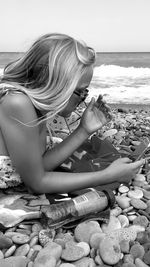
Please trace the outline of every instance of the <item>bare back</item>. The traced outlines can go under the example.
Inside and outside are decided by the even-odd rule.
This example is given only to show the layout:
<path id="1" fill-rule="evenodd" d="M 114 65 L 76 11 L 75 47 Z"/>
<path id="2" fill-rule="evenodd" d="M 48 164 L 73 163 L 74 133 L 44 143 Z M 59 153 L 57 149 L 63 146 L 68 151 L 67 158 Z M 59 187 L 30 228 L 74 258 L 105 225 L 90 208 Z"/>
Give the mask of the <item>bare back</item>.
<path id="1" fill-rule="evenodd" d="M 14 100 L 18 102 L 19 101 L 22 99 L 23 102 L 23 98 L 28 98 L 22 92 L 20 97 L 20 94 L 15 94 L 11 95 L 11 93 L 8 95 L 4 96 L 4 97 L 0 104 L 0 141 L 0 155 L 10 156 L 9 152 L 7 148 L 7 145 L 5 141 L 5 136 L 4 136 L 2 131 L 3 125 L 5 119 L 3 115 L 4 114 L 4 110 L 8 110 L 6 109 L 13 104 Z M 39 130 L 39 136 L 41 152 L 41 156 L 45 151 L 46 145 L 46 123 L 43 123 L 38 126 Z M 26 112 L 28 108 L 27 104 L 26 106 L 22 105 L 23 103 L 20 102 L 20 105 L 23 110 L 24 108 L 24 112 Z M 9 131 L 9 126 L 8 129 Z M 19 110 L 18 111 L 19 113 Z M 37 118 L 38 120 L 38 117 Z"/>

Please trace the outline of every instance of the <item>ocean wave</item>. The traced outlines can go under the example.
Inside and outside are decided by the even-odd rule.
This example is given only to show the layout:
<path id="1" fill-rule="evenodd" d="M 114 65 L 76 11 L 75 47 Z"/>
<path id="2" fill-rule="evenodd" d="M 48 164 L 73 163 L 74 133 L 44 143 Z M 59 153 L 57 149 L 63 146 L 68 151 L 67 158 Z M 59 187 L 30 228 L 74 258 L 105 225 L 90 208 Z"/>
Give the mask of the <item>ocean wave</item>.
<path id="1" fill-rule="evenodd" d="M 112 77 L 129 77 L 133 78 L 142 77 L 150 77 L 150 68 L 146 68 L 140 67 L 139 68 L 133 67 L 123 67 L 116 65 L 100 65 L 102 66 L 95 67 L 94 70 L 93 78 L 97 78 Z"/>
<path id="2" fill-rule="evenodd" d="M 92 96 L 96 97 L 100 94 L 102 94 L 108 103 L 117 103 L 121 102 L 123 103 L 150 104 L 150 68 L 137 67 L 123 67 L 115 65 L 102 65 L 98 67 L 95 67 L 92 80 L 89 89 L 90 89 L 89 96 L 90 99 Z"/>
<path id="3" fill-rule="evenodd" d="M 103 65 L 99 67 L 96 67 L 94 70 L 93 78 L 89 87 L 89 95 L 86 102 L 89 102 L 92 96 L 93 97 L 97 98 L 99 94 L 102 94 L 107 103 L 125 103 L 146 104 L 150 104 L 150 68 L 142 68 L 128 67 L 128 68 L 112 65 Z M 0 76 L 3 72 L 3 69 L 0 69 Z"/>

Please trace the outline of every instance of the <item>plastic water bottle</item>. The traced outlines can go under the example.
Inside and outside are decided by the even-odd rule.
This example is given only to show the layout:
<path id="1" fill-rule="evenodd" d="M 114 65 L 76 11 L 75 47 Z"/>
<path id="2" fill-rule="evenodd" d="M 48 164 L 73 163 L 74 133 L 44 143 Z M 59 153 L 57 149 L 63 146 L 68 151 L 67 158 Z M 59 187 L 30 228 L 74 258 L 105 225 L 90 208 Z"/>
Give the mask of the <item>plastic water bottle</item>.
<path id="1" fill-rule="evenodd" d="M 49 206 L 44 206 L 41 208 L 42 216 L 45 225 L 45 223 L 50 228 L 57 228 L 63 225 L 68 223 L 79 219 L 89 214 L 95 214 L 98 212 L 105 210 L 105 209 L 113 206 L 115 202 L 115 197 L 114 193 L 110 190 L 108 190 L 98 191 L 93 189 L 89 190 L 89 191 L 72 199 L 61 202 L 57 204 L 53 204 Z"/>

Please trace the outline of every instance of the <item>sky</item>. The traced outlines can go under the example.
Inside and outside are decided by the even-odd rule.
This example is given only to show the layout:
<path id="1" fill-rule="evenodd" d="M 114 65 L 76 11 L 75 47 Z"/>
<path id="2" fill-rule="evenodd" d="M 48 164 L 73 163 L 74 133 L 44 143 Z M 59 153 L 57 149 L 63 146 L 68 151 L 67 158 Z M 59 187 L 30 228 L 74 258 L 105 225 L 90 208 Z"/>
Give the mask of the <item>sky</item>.
<path id="1" fill-rule="evenodd" d="M 150 32 L 149 28 L 150 24 L 150 0 L 0 0 L 0 52 L 25 52 L 35 40 L 40 36 L 46 33 L 57 32 L 68 34 L 75 38 L 85 41 L 88 45 L 92 47 L 98 52 L 150 52 Z"/>

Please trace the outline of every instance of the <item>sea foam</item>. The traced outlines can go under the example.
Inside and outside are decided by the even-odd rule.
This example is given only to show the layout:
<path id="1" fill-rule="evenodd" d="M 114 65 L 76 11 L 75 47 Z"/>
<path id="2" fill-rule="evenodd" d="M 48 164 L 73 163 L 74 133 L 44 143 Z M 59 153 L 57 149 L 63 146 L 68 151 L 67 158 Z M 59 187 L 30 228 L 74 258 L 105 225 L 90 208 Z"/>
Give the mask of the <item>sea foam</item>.
<path id="1" fill-rule="evenodd" d="M 150 104 L 150 68 L 145 68 L 139 67 L 141 68 L 129 67 L 123 67 L 115 65 L 100 65 L 102 66 L 95 67 L 93 77 L 91 83 L 89 87 L 90 90 L 89 95 L 89 99 L 93 96 L 97 97 L 100 94 L 102 94 L 108 103 L 121 103 L 119 102 L 125 103 L 146 104 Z"/>

